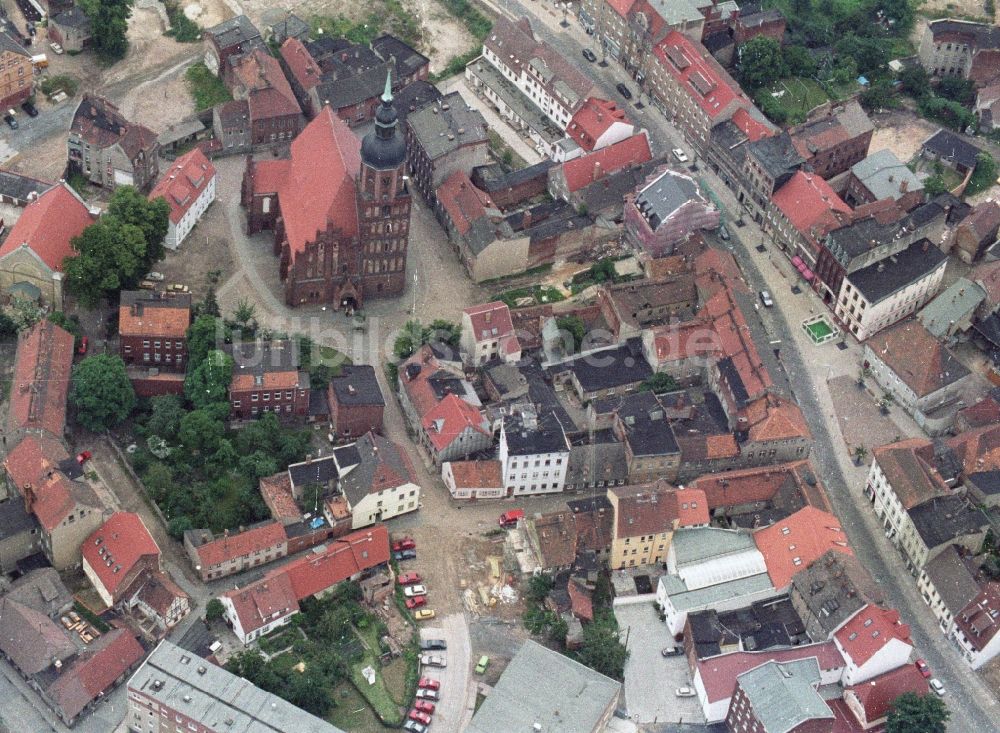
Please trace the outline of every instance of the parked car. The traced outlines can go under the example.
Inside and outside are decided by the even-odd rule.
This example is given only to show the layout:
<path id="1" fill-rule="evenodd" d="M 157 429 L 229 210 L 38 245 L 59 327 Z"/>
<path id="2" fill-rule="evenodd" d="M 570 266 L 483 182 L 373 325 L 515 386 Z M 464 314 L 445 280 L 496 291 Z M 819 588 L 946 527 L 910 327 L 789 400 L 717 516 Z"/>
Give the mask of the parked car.
<path id="1" fill-rule="evenodd" d="M 419 688 L 416 692 L 416 697 L 419 699 L 438 701 L 440 698 L 439 692 L 435 689 L 427 688 Z"/>
<path id="2" fill-rule="evenodd" d="M 398 576 L 397 581 L 398 585 L 404 586 L 422 582 L 422 578 L 419 573 L 413 572 L 405 573 Z"/>
<path id="3" fill-rule="evenodd" d="M 435 690 L 439 690 L 441 685 L 440 681 L 425 677 L 421 677 L 418 683 L 418 688 L 423 689 Z"/>
<path id="4" fill-rule="evenodd" d="M 53 52 L 60 55 L 64 52 L 60 44 L 53 42 L 52 41 L 49 45 Z"/>
<path id="5" fill-rule="evenodd" d="M 486 654 L 480 657 L 475 668 L 475 674 L 484 674 L 489 667 L 490 659 Z"/>
<path id="6" fill-rule="evenodd" d="M 628 100 L 632 99 L 632 94 L 629 88 L 623 83 L 618 83 L 616 86 L 617 91 L 626 99 Z"/>
<path id="7" fill-rule="evenodd" d="M 773 307 L 774 303 L 768 290 L 761 290 L 759 294 L 761 301 L 765 307 Z"/>
<path id="8" fill-rule="evenodd" d="M 928 665 L 925 660 L 921 659 L 917 659 L 915 662 L 915 666 L 924 678 L 930 678 L 932 673 Z"/>
<path id="9" fill-rule="evenodd" d="M 424 596 L 420 596 L 408 598 L 405 599 L 405 605 L 408 610 L 412 610 L 421 606 L 426 605 L 427 601 L 427 596 L 423 595 Z"/>
<path id="10" fill-rule="evenodd" d="M 167 287 L 168 292 L 187 293 L 190 291 L 188 285 L 175 283 L 171 284 Z"/>
<path id="11" fill-rule="evenodd" d="M 140 289 L 153 290 L 156 288 L 156 283 L 152 281 L 144 279 L 145 280 L 140 281 L 139 286 Z"/>
<path id="12" fill-rule="evenodd" d="M 406 720 L 402 728 L 410 733 L 426 733 L 428 727 L 420 722 L 413 720 Z"/>
<path id="13" fill-rule="evenodd" d="M 80 452 L 76 457 L 77 462 L 81 465 L 92 458 L 92 454 L 90 450 L 85 450 Z"/>
<path id="14" fill-rule="evenodd" d="M 89 338 L 86 336 L 82 336 L 79 345 L 77 349 L 77 353 L 82 355 L 87 353 L 89 345 Z"/>
<path id="15" fill-rule="evenodd" d="M 414 550 L 403 550 L 405 551 L 393 552 L 393 557 L 396 561 L 400 561 L 416 559 L 417 555 Z"/>
<path id="16" fill-rule="evenodd" d="M 415 541 L 411 538 L 405 537 L 392 543 L 392 550 L 395 551 L 411 550 L 415 549 L 416 545 Z"/>
<path id="17" fill-rule="evenodd" d="M 695 690 L 691 687 L 686 685 L 676 689 L 674 694 L 679 697 L 692 697 L 696 695 Z"/>
<path id="18" fill-rule="evenodd" d="M 445 650 L 447 649 L 447 644 L 445 640 L 439 639 L 420 640 L 420 648 L 422 651 Z"/>
<path id="19" fill-rule="evenodd" d="M 434 610 L 430 609 L 420 609 L 413 614 L 416 621 L 433 619 L 436 615 Z"/>
<path id="20" fill-rule="evenodd" d="M 39 112 L 37 108 L 30 101 L 26 100 L 26 101 L 22 103 L 21 107 L 30 117 L 34 117 L 38 116 Z"/>
<path id="21" fill-rule="evenodd" d="M 937 678 L 933 678 L 929 680 L 929 686 L 938 696 L 943 697 L 945 696 L 946 692 L 944 685 Z"/>
<path id="22" fill-rule="evenodd" d="M 672 154 L 678 162 L 683 163 L 688 162 L 689 158 L 681 148 L 675 148 L 671 150 Z"/>
<path id="23" fill-rule="evenodd" d="M 8 111 L 8 113 L 4 116 L 4 120 L 8 126 L 12 129 L 18 129 L 19 125 L 14 115 L 10 113 L 13 111 Z"/>
<path id="24" fill-rule="evenodd" d="M 426 586 L 419 584 L 405 586 L 403 590 L 405 597 L 410 598 L 417 596 L 423 596 L 427 595 L 427 590 Z"/>
<path id="25" fill-rule="evenodd" d="M 446 660 L 442 655 L 431 655 L 427 654 L 421 656 L 420 660 L 422 665 L 436 667 L 447 667 Z"/>
<path id="26" fill-rule="evenodd" d="M 415 709 L 411 709 L 408 715 L 409 719 L 419 722 L 425 725 L 429 725 L 431 721 L 431 716 L 422 711 Z"/>
<path id="27" fill-rule="evenodd" d="M 144 276 L 145 279 L 153 281 L 161 282 L 165 279 L 163 274 L 155 271 L 151 271 Z"/>
<path id="28" fill-rule="evenodd" d="M 416 700 L 413 705 L 414 708 L 428 714 L 433 714 L 435 710 L 435 707 L 434 703 L 424 700 Z"/>
<path id="29" fill-rule="evenodd" d="M 507 529 L 516 526 L 518 520 L 524 517 L 525 513 L 523 509 L 513 509 L 501 514 L 498 521 L 500 528 Z"/>
<path id="30" fill-rule="evenodd" d="M 590 48 L 585 48 L 582 52 L 583 57 L 590 62 L 594 62 L 598 59 L 596 55 Z"/>
<path id="31" fill-rule="evenodd" d="M 666 647 L 661 650 L 661 655 L 664 657 L 679 656 L 684 654 L 684 651 L 682 647 Z"/>

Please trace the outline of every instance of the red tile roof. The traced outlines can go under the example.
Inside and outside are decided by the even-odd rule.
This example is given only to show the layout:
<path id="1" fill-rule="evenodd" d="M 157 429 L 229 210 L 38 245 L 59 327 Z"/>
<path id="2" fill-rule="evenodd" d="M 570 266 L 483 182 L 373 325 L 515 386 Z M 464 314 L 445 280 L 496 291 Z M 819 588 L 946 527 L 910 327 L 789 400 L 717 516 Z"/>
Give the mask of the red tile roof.
<path id="1" fill-rule="evenodd" d="M 1000 469 L 1000 425 L 991 425 L 964 432 L 947 440 L 948 447 L 954 451 L 962 462 L 964 473 L 973 473 Z"/>
<path id="2" fill-rule="evenodd" d="M 593 602 L 593 591 L 585 586 L 575 578 L 571 577 L 567 584 L 567 589 L 570 600 L 573 615 L 582 620 L 588 621 L 592 621 L 594 617 Z"/>
<path id="3" fill-rule="evenodd" d="M 275 117 L 301 114 L 301 110 L 289 83 L 277 59 L 262 49 L 255 49 L 249 53 L 237 57 L 232 71 L 234 84 L 242 87 L 242 93 L 236 96 L 246 96 L 249 105 L 251 120 L 255 121 Z"/>
<path id="4" fill-rule="evenodd" d="M 814 174 L 798 171 L 772 197 L 773 202 L 798 232 L 812 244 L 818 247 L 818 241 L 830 231 L 850 220 L 851 208 L 842 201 L 825 180 Z"/>
<path id="5" fill-rule="evenodd" d="M 171 607 L 176 599 L 189 599 L 188 594 L 171 580 L 165 573 L 158 571 L 150 574 L 148 581 L 143 585 L 139 595 L 140 599 L 156 613 L 165 618 L 169 612 Z"/>
<path id="6" fill-rule="evenodd" d="M 845 655 L 858 667 L 862 666 L 894 638 L 908 645 L 913 645 L 910 635 L 910 627 L 901 621 L 899 612 L 894 609 L 886 609 L 869 603 L 858 612 L 833 635 Z"/>
<path id="7" fill-rule="evenodd" d="M 293 253 L 301 252 L 307 244 L 332 225 L 344 236 L 351 237 L 358 233 L 358 217 L 355 178 L 360 169 L 360 142 L 345 123 L 336 116 L 327 105 L 319 113 L 292 142 L 290 160 L 264 161 L 254 167 L 253 190 L 255 194 L 277 192 L 289 245 Z"/>
<path id="8" fill-rule="evenodd" d="M 624 110 L 618 108 L 614 102 L 594 97 L 589 97 L 572 117 L 566 131 L 568 136 L 574 140 L 582 149 L 589 152 L 593 151 L 600 137 L 617 122 L 632 125 Z"/>
<path id="9" fill-rule="evenodd" d="M 616 12 L 620 16 L 624 19 L 626 19 L 631 8 L 635 4 L 636 0 L 608 0 L 608 3 Z"/>
<path id="10" fill-rule="evenodd" d="M 60 438 L 65 430 L 67 401 L 74 349 L 74 339 L 71 334 L 47 320 L 44 320 L 19 335 L 12 382 L 10 389 L 9 423 L 11 430 L 43 430 Z"/>
<path id="11" fill-rule="evenodd" d="M 775 524 L 754 532 L 754 538 L 758 548 L 764 557 L 769 576 L 775 588 L 782 589 L 789 585 L 794 574 L 807 567 L 829 550 L 833 550 L 854 555 L 847 541 L 847 536 L 836 517 L 831 514 L 811 506 L 807 506 Z"/>
<path id="12" fill-rule="evenodd" d="M 750 114 L 746 108 L 741 107 L 733 115 L 731 122 L 746 135 L 750 142 L 755 142 L 765 137 L 769 137 L 775 134 L 776 130 L 765 121 L 761 121 Z"/>
<path id="13" fill-rule="evenodd" d="M 170 220 L 176 224 L 193 205 L 215 176 L 216 171 L 213 165 L 205 156 L 200 149 L 196 148 L 176 159 L 148 196 L 152 200 L 162 196 L 170 207 Z"/>
<path id="14" fill-rule="evenodd" d="M 1000 260 L 992 262 L 985 262 L 981 263 L 971 270 L 967 277 L 970 280 L 979 284 L 986 291 L 988 303 L 995 305 L 1000 303 Z"/>
<path id="15" fill-rule="evenodd" d="M 265 503 L 269 508 L 274 519 L 285 524 L 299 521 L 302 517 L 302 511 L 293 497 L 292 492 L 291 480 L 286 470 L 282 472 L 268 477 L 262 477 L 259 481 L 259 488 Z"/>
<path id="16" fill-rule="evenodd" d="M 950 493 L 947 485 L 936 468 L 920 454 L 932 445 L 927 439 L 912 438 L 874 448 L 874 458 L 892 490 L 899 500 L 904 509 L 908 510 L 921 503 L 936 496 L 943 496 Z"/>
<path id="17" fill-rule="evenodd" d="M 288 576 L 297 599 L 302 600 L 325 590 L 364 571 L 388 562 L 390 554 L 388 531 L 385 525 L 379 524 L 344 536 L 328 543 L 324 551 L 310 553 L 291 562 L 268 575 L 281 573 Z"/>
<path id="18" fill-rule="evenodd" d="M 456 230 L 463 236 L 468 233 L 474 222 L 486 216 L 486 210 L 496 208 L 490 196 L 473 185 L 467 174 L 462 170 L 457 170 L 438 187 L 436 194 L 438 201 L 448 214 Z"/>
<path id="19" fill-rule="evenodd" d="M 753 441 L 774 441 L 801 438 L 810 439 L 811 433 L 801 411 L 797 405 L 774 395 L 768 395 L 747 406 L 743 413 L 749 424 L 748 440 Z"/>
<path id="20" fill-rule="evenodd" d="M 201 562 L 203 568 L 212 567 L 233 559 L 247 555 L 257 550 L 262 550 L 279 545 L 288 539 L 283 525 L 277 522 L 269 522 L 229 536 L 223 536 L 198 546 L 195 550 Z"/>
<path id="21" fill-rule="evenodd" d="M 502 467 L 498 460 L 485 460 L 483 461 L 454 461 L 450 463 L 451 471 L 455 481 L 456 488 L 503 488 Z"/>
<path id="22" fill-rule="evenodd" d="M 874 723 L 887 715 L 897 697 L 908 692 L 923 696 L 929 689 L 927 681 L 913 664 L 906 664 L 896 669 L 873 678 L 861 684 L 848 687 L 844 690 L 855 695 L 865 711 L 865 722 Z"/>
<path id="23" fill-rule="evenodd" d="M 992 395 L 988 395 L 977 403 L 958 411 L 955 422 L 960 422 L 970 429 L 978 428 L 1000 424 L 1000 401 Z"/>
<path id="24" fill-rule="evenodd" d="M 472 327 L 472 334 L 476 342 L 492 340 L 513 334 L 514 330 L 509 308 L 506 304 L 500 301 L 495 301 L 466 308 L 463 313 L 469 316 Z"/>
<path id="25" fill-rule="evenodd" d="M 304 90 L 308 90 L 320 84 L 322 71 L 312 56 L 299 39 L 295 38 L 287 38 L 280 48 L 280 54 L 292 76 Z"/>
<path id="26" fill-rule="evenodd" d="M 699 316 L 711 319 L 717 343 L 717 347 L 722 358 L 730 358 L 750 398 L 762 395 L 773 383 L 769 374 L 752 339 L 749 326 L 742 311 L 738 306 L 730 289 L 724 287 L 707 301 L 699 312 Z"/>
<path id="27" fill-rule="evenodd" d="M 833 641 L 780 650 L 768 650 L 757 652 L 735 652 L 697 660 L 696 669 L 701 678 L 709 704 L 730 698 L 734 692 L 738 676 L 772 660 L 780 663 L 812 658 L 816 658 L 821 671 L 843 669 L 845 660 Z"/>
<path id="28" fill-rule="evenodd" d="M 563 173 L 569 193 L 575 192 L 604 177 L 633 165 L 637 165 L 650 161 L 652 156 L 646 133 L 639 133 L 602 149 L 563 163 Z"/>
<path id="29" fill-rule="evenodd" d="M 8 453 L 3 465 L 22 496 L 27 496 L 27 504 L 46 530 L 50 531 L 60 524 L 77 506 L 71 482 L 58 468 L 60 462 L 70 457 L 60 442 L 49 436 L 27 435 Z"/>
<path id="30" fill-rule="evenodd" d="M 913 391 L 918 398 L 927 396 L 950 385 L 970 372 L 948 348 L 932 335 L 919 320 L 907 319 L 891 326 L 875 335 L 867 344 L 870 349 L 897 377 Z"/>
<path id="31" fill-rule="evenodd" d="M 117 680 L 139 662 L 145 655 L 145 651 L 132 632 L 126 629 L 114 629 L 93 642 L 68 669 L 63 670 L 45 692 L 53 700 L 65 719 L 73 719 L 101 694 L 114 685 Z"/>
<path id="32" fill-rule="evenodd" d="M 485 435 L 490 435 L 487 422 L 478 409 L 453 394 L 449 394 L 428 411 L 422 418 L 422 427 L 436 451 L 444 451 L 468 428 Z"/>
<path id="33" fill-rule="evenodd" d="M 734 105 L 752 104 L 742 93 L 738 85 L 701 44 L 696 44 L 679 32 L 672 31 L 652 49 L 663 69 L 673 77 L 710 119 L 725 119 L 731 115 Z"/>
<path id="34" fill-rule="evenodd" d="M 790 463 L 702 475 L 690 485 L 705 492 L 709 509 L 728 507 L 771 501 L 785 489 L 793 486 L 800 492 L 807 503 L 825 511 L 830 511 L 830 506 L 824 490 L 820 485 L 809 486 L 803 478 L 803 472 L 811 471 L 807 461 L 798 461 Z"/>
<path id="35" fill-rule="evenodd" d="M 675 495 L 677 507 L 678 527 L 706 525 L 710 522 L 709 506 L 704 492 L 696 487 L 679 488 Z"/>
<path id="36" fill-rule="evenodd" d="M 299 610 L 299 605 L 289 577 L 285 572 L 277 572 L 240 589 L 234 589 L 223 594 L 232 604 L 245 635 L 257 630 L 279 617 L 283 617 Z"/>
<path id="37" fill-rule="evenodd" d="M 167 297 L 161 296 L 156 299 L 146 299 L 144 295 L 146 291 L 137 291 L 134 302 L 122 302 L 119 308 L 119 334 L 123 336 L 158 336 L 184 340 L 191 320 L 190 299 L 172 301 Z"/>
<path id="38" fill-rule="evenodd" d="M 986 582 L 980 592 L 961 612 L 955 615 L 955 626 L 962 631 L 971 646 L 978 651 L 982 650 L 994 637 L 1000 629 L 1000 583 L 994 582 Z"/>
<path id="39" fill-rule="evenodd" d="M 89 565 L 108 594 L 116 601 L 125 581 L 132 582 L 132 569 L 150 555 L 158 565 L 160 550 L 139 515 L 131 512 L 116 512 L 85 540 L 81 549 L 83 558 Z"/>
<path id="40" fill-rule="evenodd" d="M 47 190 L 23 209 L 20 217 L 11 229 L 0 250 L 0 259 L 23 246 L 27 247 L 39 257 L 49 269 L 55 272 L 62 272 L 64 258 L 75 255 L 70 241 L 81 234 L 85 228 L 95 221 L 84 202 L 66 183 L 60 183 Z"/>

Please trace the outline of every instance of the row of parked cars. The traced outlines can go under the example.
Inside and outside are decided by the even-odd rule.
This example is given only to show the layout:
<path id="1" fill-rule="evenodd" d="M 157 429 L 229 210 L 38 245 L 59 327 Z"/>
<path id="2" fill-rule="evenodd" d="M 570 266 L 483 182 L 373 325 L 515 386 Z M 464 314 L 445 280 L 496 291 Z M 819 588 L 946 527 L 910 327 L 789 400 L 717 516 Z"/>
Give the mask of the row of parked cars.
<path id="1" fill-rule="evenodd" d="M 408 572 L 400 574 L 397 578 L 397 584 L 403 587 L 406 608 L 412 611 L 416 620 L 427 620 L 435 617 L 434 610 L 426 608 L 427 602 L 427 588 L 422 583 L 422 578 L 418 572 Z M 399 562 L 413 560 L 417 557 L 415 541 L 409 537 L 405 537 L 393 541 L 391 547 L 393 559 Z"/>

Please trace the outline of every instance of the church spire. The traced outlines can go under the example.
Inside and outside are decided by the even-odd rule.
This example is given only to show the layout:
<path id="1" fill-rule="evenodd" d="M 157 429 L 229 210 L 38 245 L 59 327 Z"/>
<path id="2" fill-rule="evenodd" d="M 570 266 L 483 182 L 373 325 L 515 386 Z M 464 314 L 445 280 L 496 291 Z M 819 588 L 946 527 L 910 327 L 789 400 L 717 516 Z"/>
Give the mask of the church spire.
<path id="1" fill-rule="evenodd" d="M 387 71 L 387 75 L 385 85 L 384 92 L 381 98 L 384 104 L 390 104 L 393 100 L 391 88 L 391 71 Z"/>

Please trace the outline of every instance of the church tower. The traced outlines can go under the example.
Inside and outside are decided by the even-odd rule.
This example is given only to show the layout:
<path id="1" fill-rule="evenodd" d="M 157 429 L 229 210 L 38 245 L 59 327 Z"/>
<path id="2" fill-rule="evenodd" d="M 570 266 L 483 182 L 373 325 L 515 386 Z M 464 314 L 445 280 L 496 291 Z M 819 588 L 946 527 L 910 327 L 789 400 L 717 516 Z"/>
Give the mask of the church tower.
<path id="1" fill-rule="evenodd" d="M 398 122 L 391 89 L 391 76 L 387 75 L 384 93 L 375 116 L 375 129 L 364 137 L 361 147 L 361 165 L 358 203 L 360 218 L 360 278 L 363 298 L 393 296 L 403 294 L 406 286 L 406 263 L 409 233 L 411 198 L 404 176 L 406 149 L 404 137 L 398 129 Z"/>

